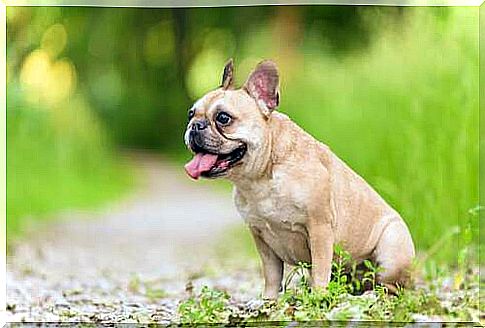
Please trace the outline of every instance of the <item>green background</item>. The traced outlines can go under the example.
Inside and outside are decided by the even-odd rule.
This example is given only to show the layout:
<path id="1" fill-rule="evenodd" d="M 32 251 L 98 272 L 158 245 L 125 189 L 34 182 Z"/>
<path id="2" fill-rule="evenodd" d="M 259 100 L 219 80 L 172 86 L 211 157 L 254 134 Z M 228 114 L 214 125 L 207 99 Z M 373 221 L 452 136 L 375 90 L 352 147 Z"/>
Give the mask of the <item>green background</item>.
<path id="1" fill-rule="evenodd" d="M 119 160 L 126 149 L 142 149 L 163 154 L 169 160 L 181 163 L 190 156 L 183 144 L 187 110 L 196 99 L 219 84 L 224 63 L 231 57 L 235 59 L 237 83 L 242 84 L 250 71 L 261 59 L 272 58 L 281 70 L 281 110 L 314 136 L 326 144 L 374 187 L 402 214 L 409 226 L 418 249 L 439 261 L 454 263 L 463 255 L 457 253 L 478 238 L 478 78 L 478 9 L 473 7 L 433 8 L 330 6 L 260 6 L 256 7 L 155 9 L 143 8 L 7 7 L 7 216 L 8 240 L 19 237 L 32 220 L 44 219 L 68 208 L 93 208 L 118 199 L 137 184 L 133 171 Z"/>

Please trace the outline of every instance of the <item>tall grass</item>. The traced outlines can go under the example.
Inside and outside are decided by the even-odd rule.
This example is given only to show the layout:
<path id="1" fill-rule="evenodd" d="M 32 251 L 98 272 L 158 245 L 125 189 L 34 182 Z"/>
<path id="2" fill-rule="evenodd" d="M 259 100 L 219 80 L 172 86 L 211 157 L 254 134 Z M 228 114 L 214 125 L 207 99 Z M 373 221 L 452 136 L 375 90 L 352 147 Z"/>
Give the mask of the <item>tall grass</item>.
<path id="1" fill-rule="evenodd" d="M 55 8 L 47 10 L 42 9 L 36 14 L 28 10 L 18 10 L 11 7 L 8 12 L 7 88 L 7 240 L 18 236 L 27 228 L 29 220 L 50 217 L 63 210 L 91 208 L 118 196 L 131 185 L 129 171 L 114 159 L 113 146 L 108 139 L 105 127 L 100 126 L 98 118 L 93 115 L 92 108 L 86 100 L 85 87 L 77 78 L 84 76 L 84 72 L 78 72 L 77 67 L 66 54 L 70 38 L 60 19 L 60 11 Z M 30 35 L 25 38 L 20 35 Z"/>
<path id="2" fill-rule="evenodd" d="M 276 59 L 281 72 L 281 102 L 280 109 L 315 137 L 330 146 L 333 151 L 371 184 L 388 202 L 400 212 L 409 226 L 418 250 L 430 259 L 455 263 L 463 256 L 457 251 L 478 243 L 479 113 L 478 10 L 471 8 L 456 8 L 404 8 L 400 19 L 382 13 L 393 8 L 368 8 L 363 12 L 367 17 L 372 36 L 369 48 L 356 50 L 344 56 L 339 56 L 322 40 L 320 29 L 306 28 L 292 42 L 286 33 L 275 34 L 275 29 L 254 27 L 242 47 L 242 60 L 236 70 L 241 83 L 252 67 L 263 57 Z"/>
<path id="3" fill-rule="evenodd" d="M 470 236 L 478 237 L 478 216 L 470 212 L 478 203 L 478 11 L 462 9 L 448 10 L 447 24 L 443 22 L 439 11 L 428 9 L 415 10 L 398 27 L 390 21 L 377 23 L 375 29 L 378 36 L 368 52 L 356 53 L 339 61 L 319 55 L 327 50 L 308 37 L 300 68 L 288 79 L 284 80 L 281 110 L 289 115 L 317 138 L 326 143 L 383 195 L 385 199 L 399 211 L 409 225 L 417 247 L 425 251 L 456 226 L 460 228 L 461 233 L 448 240 L 443 244 L 435 258 L 453 261 L 457 258 L 457 249 L 470 242 Z"/>
<path id="4" fill-rule="evenodd" d="M 119 196 L 132 184 L 128 169 L 116 162 L 112 155 L 111 147 L 95 118 L 91 116 L 87 107 L 78 97 L 74 99 L 60 108 L 51 108 L 33 105 L 24 100 L 25 93 L 19 92 L 17 87 L 13 82 L 8 89 L 7 124 L 7 237 L 9 241 L 21 235 L 28 226 L 29 220 L 44 218 L 60 211 L 73 208 L 80 209 L 94 207 Z"/>

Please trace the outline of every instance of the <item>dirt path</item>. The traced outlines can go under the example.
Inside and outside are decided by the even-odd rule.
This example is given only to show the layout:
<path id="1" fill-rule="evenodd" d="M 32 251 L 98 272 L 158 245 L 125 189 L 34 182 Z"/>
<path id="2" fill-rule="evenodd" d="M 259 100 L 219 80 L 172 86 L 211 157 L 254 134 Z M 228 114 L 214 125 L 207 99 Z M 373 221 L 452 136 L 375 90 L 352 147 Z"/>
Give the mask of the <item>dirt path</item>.
<path id="1" fill-rule="evenodd" d="M 214 250 L 227 245 L 214 245 L 229 227 L 242 222 L 235 210 L 229 193 L 216 192 L 206 184 L 194 183 L 185 177 L 180 167 L 173 167 L 153 156 L 138 154 L 128 159 L 135 162 L 141 182 L 137 191 L 120 203 L 96 213 L 71 212 L 60 215 L 54 223 L 39 227 L 27 236 L 26 240 L 15 247 L 13 253 L 7 260 L 7 322 L 34 321 L 155 322 L 166 323 L 174 319 L 178 302 L 187 296 L 186 284 L 191 279 L 196 287 L 206 284 L 228 289 L 232 295 L 244 300 L 254 298 L 260 289 L 256 266 L 250 263 L 242 270 L 207 270 L 214 267 Z"/>

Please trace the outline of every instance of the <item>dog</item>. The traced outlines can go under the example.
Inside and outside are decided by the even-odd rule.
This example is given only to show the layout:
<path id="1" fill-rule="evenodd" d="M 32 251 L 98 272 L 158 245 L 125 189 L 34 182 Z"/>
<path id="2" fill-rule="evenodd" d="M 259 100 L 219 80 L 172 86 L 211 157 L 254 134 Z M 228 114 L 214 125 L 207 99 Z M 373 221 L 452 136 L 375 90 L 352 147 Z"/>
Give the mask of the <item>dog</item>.
<path id="1" fill-rule="evenodd" d="M 185 166 L 186 173 L 194 179 L 203 178 L 226 178 L 234 184 L 234 198 L 237 209 L 248 225 L 261 259 L 264 278 L 263 299 L 277 299 L 283 278 L 284 264 L 310 263 L 311 287 L 325 289 L 330 280 L 335 245 L 341 245 L 356 261 L 371 260 L 382 268 L 377 278 L 379 282 L 392 290 L 409 283 L 410 271 L 415 254 L 414 244 L 407 226 L 399 214 L 361 177 L 331 151 L 329 147 L 318 141 L 283 114 L 276 110 L 280 101 L 279 74 L 276 64 L 269 60 L 261 61 L 251 73 L 241 88 L 234 88 L 234 65 L 232 59 L 224 66 L 221 86 L 200 98 L 188 111 L 188 123 L 184 138 L 187 146 L 195 155 Z"/>

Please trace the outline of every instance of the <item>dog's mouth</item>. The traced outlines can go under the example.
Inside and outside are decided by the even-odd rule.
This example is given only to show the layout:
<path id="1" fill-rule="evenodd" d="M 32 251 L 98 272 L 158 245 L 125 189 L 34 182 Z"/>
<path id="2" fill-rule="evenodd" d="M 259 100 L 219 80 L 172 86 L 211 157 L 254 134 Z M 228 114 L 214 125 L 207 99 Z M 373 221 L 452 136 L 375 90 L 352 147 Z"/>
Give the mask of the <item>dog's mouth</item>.
<path id="1" fill-rule="evenodd" d="M 192 160 L 185 165 L 185 169 L 188 175 L 194 179 L 198 179 L 200 176 L 208 178 L 215 178 L 223 175 L 231 168 L 240 163 L 241 160 L 244 156 L 247 150 L 246 144 L 242 144 L 231 152 L 227 154 L 216 154 L 207 152 L 203 150 L 196 152 Z"/>

